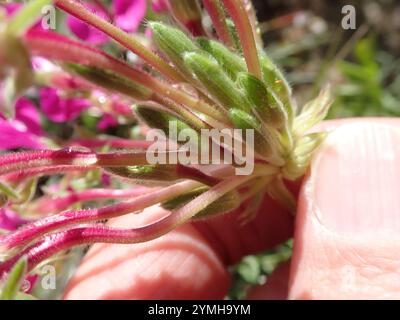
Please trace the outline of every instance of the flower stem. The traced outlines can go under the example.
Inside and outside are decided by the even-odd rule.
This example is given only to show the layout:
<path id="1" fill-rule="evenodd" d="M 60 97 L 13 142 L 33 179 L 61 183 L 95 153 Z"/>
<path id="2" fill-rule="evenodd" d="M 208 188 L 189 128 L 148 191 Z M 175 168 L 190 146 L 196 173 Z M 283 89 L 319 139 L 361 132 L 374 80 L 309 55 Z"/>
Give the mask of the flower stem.
<path id="1" fill-rule="evenodd" d="M 41 240 L 27 248 L 15 256 L 0 265 L 0 275 L 8 270 L 18 259 L 21 255 L 27 255 L 28 259 L 28 269 L 32 270 L 37 264 L 58 252 L 79 245 L 86 244 L 90 244 L 98 242 L 105 243 L 121 243 L 128 244 L 144 242 L 157 238 L 165 234 L 188 221 L 199 212 L 228 192 L 235 189 L 242 184 L 255 177 L 250 175 L 248 176 L 237 176 L 223 181 L 177 210 L 152 224 L 132 229 L 116 229 L 103 225 L 87 226 L 79 227 L 47 235 Z"/>
<path id="2" fill-rule="evenodd" d="M 184 192 L 189 191 L 202 185 L 200 183 L 192 181 L 184 181 L 153 192 L 149 192 L 141 196 L 135 198 L 131 200 L 96 209 L 84 210 L 72 210 L 51 216 L 38 220 L 23 227 L 12 233 L 0 238 L 0 244 L 3 250 L 9 250 L 18 247 L 22 247 L 33 240 L 45 234 L 60 228 L 64 228 L 74 224 L 78 224 L 112 218 L 141 210 L 145 208 L 171 199 Z"/>
<path id="3" fill-rule="evenodd" d="M 65 148 L 67 149 L 55 150 L 48 150 L 32 151 L 8 154 L 0 156 L 0 175 L 26 169 L 50 166 L 70 165 L 75 166 L 121 166 L 144 165 L 148 164 L 146 157 L 146 152 L 130 152 L 108 153 L 102 153 L 75 151 L 71 148 Z"/>
<path id="4" fill-rule="evenodd" d="M 25 179 L 33 177 L 38 177 L 46 175 L 56 174 L 70 172 L 83 172 L 91 170 L 96 169 L 96 166 L 76 166 L 72 165 L 70 166 L 46 166 L 42 167 L 30 168 L 15 172 L 10 173 L 2 176 L 2 180 L 7 181 L 11 183 L 17 183 Z"/>
<path id="5" fill-rule="evenodd" d="M 232 19 L 236 27 L 241 44 L 243 52 L 249 72 L 260 79 L 262 78 L 262 73 L 259 59 L 258 54 L 255 36 L 253 28 L 246 11 L 243 5 L 242 0 L 223 0 L 224 4 Z"/>
<path id="6" fill-rule="evenodd" d="M 34 202 L 27 207 L 26 210 L 33 213 L 56 213 L 67 209 L 71 206 L 77 203 L 96 200 L 107 199 L 124 199 L 133 198 L 156 190 L 155 188 L 151 188 L 140 186 L 136 186 L 131 189 L 113 190 L 115 189 L 103 189 L 99 188 L 95 189 L 89 189 L 80 191 L 72 192 L 67 195 L 62 197 L 44 196 Z"/>
<path id="7" fill-rule="evenodd" d="M 24 36 L 24 41 L 32 54 L 42 56 L 54 60 L 65 62 L 70 62 L 97 67 L 97 68 L 106 69 L 126 77 L 144 86 L 154 92 L 161 94 L 177 103 L 185 105 L 192 109 L 205 114 L 219 121 L 226 121 L 224 117 L 216 108 L 199 98 L 190 95 L 166 82 L 158 80 L 147 73 L 131 66 L 99 50 L 52 32 L 47 32 L 32 30 Z"/>
<path id="8" fill-rule="evenodd" d="M 58 7 L 64 11 L 83 21 L 108 35 L 123 46 L 131 51 L 140 57 L 155 69 L 168 78 L 176 82 L 181 82 L 183 79 L 179 72 L 163 60 L 157 55 L 148 49 L 130 35 L 115 26 L 111 23 L 101 18 L 88 10 L 81 4 L 73 0 L 56 0 L 55 2 Z"/>
<path id="9" fill-rule="evenodd" d="M 203 0 L 204 7 L 205 7 L 212 21 L 214 27 L 216 31 L 218 37 L 226 46 L 230 48 L 234 48 L 234 42 L 232 37 L 228 26 L 226 23 L 226 18 L 225 13 L 220 1 L 212 0 Z"/>

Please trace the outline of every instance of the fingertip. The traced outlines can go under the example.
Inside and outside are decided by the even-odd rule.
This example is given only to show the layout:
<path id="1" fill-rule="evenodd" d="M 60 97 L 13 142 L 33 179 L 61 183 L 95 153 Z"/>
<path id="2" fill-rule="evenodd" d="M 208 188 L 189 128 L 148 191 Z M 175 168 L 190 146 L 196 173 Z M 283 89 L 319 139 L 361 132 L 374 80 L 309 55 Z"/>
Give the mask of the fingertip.
<path id="1" fill-rule="evenodd" d="M 339 299 L 380 298 L 398 298 L 400 294 L 400 285 L 398 232 L 400 231 L 400 201 L 397 194 L 400 189 L 400 169 L 398 165 L 400 158 L 400 132 L 398 126 L 379 121 L 365 120 L 366 121 L 349 122 L 332 132 L 317 154 L 312 164 L 310 175 L 306 177 L 300 194 L 296 223 L 293 256 L 289 287 L 289 297 L 293 299 Z"/>
<path id="2" fill-rule="evenodd" d="M 221 299 L 225 296 L 229 286 L 229 277 L 226 269 L 220 259 L 197 230 L 190 225 L 186 225 L 158 239 L 140 244 L 125 245 L 117 244 L 101 244 L 95 245 L 91 248 L 74 276 L 68 285 L 65 295 L 65 299 Z M 148 219 L 158 219 L 163 213 L 158 209 L 147 209 L 140 215 L 146 215 L 145 219 L 130 215 L 114 219 L 112 223 L 113 227 L 131 227 L 148 223 Z"/>

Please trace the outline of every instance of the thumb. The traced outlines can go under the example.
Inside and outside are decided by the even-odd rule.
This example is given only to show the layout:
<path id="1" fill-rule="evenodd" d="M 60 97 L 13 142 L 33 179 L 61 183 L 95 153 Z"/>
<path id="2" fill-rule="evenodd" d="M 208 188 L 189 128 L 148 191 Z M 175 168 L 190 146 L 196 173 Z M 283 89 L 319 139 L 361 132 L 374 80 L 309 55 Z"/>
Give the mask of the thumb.
<path id="1" fill-rule="evenodd" d="M 300 196 L 297 216 L 293 256 L 289 284 L 289 298 L 296 299 L 400 299 L 400 132 L 400 127 L 391 121 L 387 123 L 373 120 L 363 120 L 354 123 L 344 124 L 331 133 L 313 161 L 310 174 L 306 179 Z"/>

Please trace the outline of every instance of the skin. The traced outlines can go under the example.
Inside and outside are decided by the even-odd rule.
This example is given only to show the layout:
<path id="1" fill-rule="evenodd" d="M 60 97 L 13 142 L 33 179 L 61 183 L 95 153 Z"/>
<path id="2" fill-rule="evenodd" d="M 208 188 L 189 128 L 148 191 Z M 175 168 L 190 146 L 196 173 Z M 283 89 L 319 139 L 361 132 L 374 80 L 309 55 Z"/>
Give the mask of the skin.
<path id="1" fill-rule="evenodd" d="M 298 208 L 295 220 L 271 199 L 265 198 L 263 204 L 254 220 L 242 227 L 236 222 L 240 211 L 204 222 L 188 224 L 156 240 L 144 244 L 124 245 L 96 244 L 92 247 L 69 284 L 65 294 L 65 299 L 222 299 L 226 294 L 230 284 L 227 267 L 245 255 L 270 248 L 294 235 L 294 253 L 291 261 L 279 266 L 266 285 L 253 289 L 248 299 L 400 299 L 400 198 L 398 194 L 400 187 L 400 119 L 352 119 L 325 122 L 323 128 L 333 131 L 314 156 L 309 172 L 293 190 L 298 196 Z M 131 227 L 146 224 L 167 213 L 156 206 L 139 215 L 129 215 L 110 221 L 112 226 Z"/>

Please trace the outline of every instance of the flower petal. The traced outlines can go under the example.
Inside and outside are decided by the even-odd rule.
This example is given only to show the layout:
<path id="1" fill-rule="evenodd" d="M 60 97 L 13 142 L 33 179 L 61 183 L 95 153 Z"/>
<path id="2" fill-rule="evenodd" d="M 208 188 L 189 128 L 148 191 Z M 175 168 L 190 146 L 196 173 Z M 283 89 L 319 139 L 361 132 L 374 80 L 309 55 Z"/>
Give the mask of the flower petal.
<path id="1" fill-rule="evenodd" d="M 25 131 L 25 132 L 16 128 L 16 124 L 0 118 L 0 150 L 6 150 L 20 148 L 36 149 L 40 149 L 44 147 L 42 143 L 39 142 L 39 138 L 31 133 Z"/>
<path id="2" fill-rule="evenodd" d="M 137 30 L 146 13 L 146 0 L 114 0 L 113 5 L 115 17 L 115 24 L 120 28 L 127 32 L 133 32 Z"/>
<path id="3" fill-rule="evenodd" d="M 78 38 L 94 45 L 99 45 L 103 44 L 108 41 L 108 37 L 103 33 L 95 28 L 80 20 L 72 16 L 68 16 L 66 20 L 67 25 L 71 32 Z M 103 18 L 108 19 L 106 12 L 94 5 L 90 4 L 85 4 L 86 9 L 87 7 L 90 11 Z"/>
<path id="4" fill-rule="evenodd" d="M 76 119 L 82 111 L 89 107 L 90 105 L 88 101 L 84 99 L 78 98 L 70 98 L 64 99 L 60 98 L 59 93 L 55 89 L 47 87 L 40 88 L 40 102 L 42 110 L 48 118 L 54 122 L 61 122 L 70 121 Z"/>
<path id="5" fill-rule="evenodd" d="M 29 132 L 39 136 L 44 134 L 41 127 L 41 121 L 39 113 L 37 109 L 33 103 L 28 99 L 24 97 L 20 97 L 17 101 L 15 105 L 15 119 L 25 124 L 26 127 Z"/>

